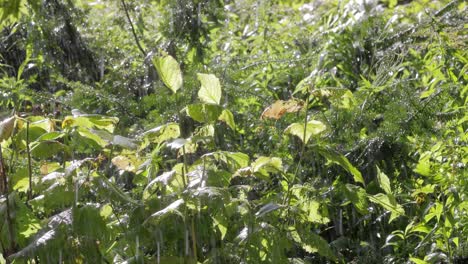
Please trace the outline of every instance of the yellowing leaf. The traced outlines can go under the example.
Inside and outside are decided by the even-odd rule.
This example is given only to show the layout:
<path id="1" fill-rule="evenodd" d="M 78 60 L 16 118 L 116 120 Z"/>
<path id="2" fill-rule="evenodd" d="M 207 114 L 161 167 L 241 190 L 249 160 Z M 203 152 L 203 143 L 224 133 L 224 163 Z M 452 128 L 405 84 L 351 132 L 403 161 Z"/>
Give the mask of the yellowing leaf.
<path id="1" fill-rule="evenodd" d="M 218 119 L 218 120 L 223 121 L 232 129 L 235 130 L 236 125 L 235 124 L 234 117 L 232 113 L 232 112 L 227 109 L 224 109 Z"/>
<path id="2" fill-rule="evenodd" d="M 198 73 L 200 74 L 197 74 L 198 79 L 201 83 L 201 87 L 198 93 L 198 95 L 201 101 L 208 104 L 214 104 L 218 105 L 220 104 L 221 94 L 222 93 L 220 84 L 219 80 L 215 75 L 211 74 L 204 74 Z"/>
<path id="3" fill-rule="evenodd" d="M 135 170 L 135 166 L 134 165 L 130 159 L 124 156 L 117 156 L 112 159 L 112 164 L 116 166 L 118 169 L 128 171 L 133 171 Z"/>
<path id="4" fill-rule="evenodd" d="M 282 161 L 280 158 L 274 157 L 264 157 L 262 156 L 255 160 L 251 165 L 253 172 L 258 172 L 262 169 L 264 169 L 269 172 L 275 172 L 282 171 L 283 167 L 282 166 Z"/>
<path id="5" fill-rule="evenodd" d="M 298 137 L 306 143 L 308 142 L 311 137 L 311 136 L 320 134 L 322 132 L 326 129 L 326 126 L 321 122 L 316 120 L 312 120 L 307 123 L 307 128 L 305 132 L 304 131 L 304 125 L 301 123 L 294 123 L 287 127 L 284 132 L 287 133 L 294 135 Z"/>
<path id="6" fill-rule="evenodd" d="M 270 118 L 278 120 L 279 119 L 286 113 L 288 113 L 297 112 L 301 110 L 303 106 L 303 103 L 297 100 L 291 100 L 285 101 L 281 100 L 277 100 L 276 102 L 266 108 L 263 112 L 261 116 L 261 119 Z"/>
<path id="7" fill-rule="evenodd" d="M 181 87 L 183 82 L 182 75 L 179 64 L 177 62 L 172 56 L 169 55 L 157 58 L 153 58 L 153 63 L 156 68 L 159 75 L 166 86 L 175 94 Z"/>
<path id="8" fill-rule="evenodd" d="M 0 142 L 4 140 L 7 140 L 12 134 L 16 118 L 17 117 L 13 116 L 12 117 L 4 119 L 1 123 L 0 121 Z"/>

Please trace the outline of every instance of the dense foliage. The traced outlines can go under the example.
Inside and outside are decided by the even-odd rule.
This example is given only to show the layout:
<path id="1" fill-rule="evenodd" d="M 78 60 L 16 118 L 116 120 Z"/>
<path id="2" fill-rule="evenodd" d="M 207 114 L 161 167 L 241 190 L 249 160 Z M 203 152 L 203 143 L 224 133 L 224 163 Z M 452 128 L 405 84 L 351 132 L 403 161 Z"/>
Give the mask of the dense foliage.
<path id="1" fill-rule="evenodd" d="M 298 1 L 289 0 L 136 0 L 102 1 L 85 0 L 0 0 L 0 263 L 418 263 L 467 263 L 468 253 L 468 6 L 465 1 L 395 0 Z"/>

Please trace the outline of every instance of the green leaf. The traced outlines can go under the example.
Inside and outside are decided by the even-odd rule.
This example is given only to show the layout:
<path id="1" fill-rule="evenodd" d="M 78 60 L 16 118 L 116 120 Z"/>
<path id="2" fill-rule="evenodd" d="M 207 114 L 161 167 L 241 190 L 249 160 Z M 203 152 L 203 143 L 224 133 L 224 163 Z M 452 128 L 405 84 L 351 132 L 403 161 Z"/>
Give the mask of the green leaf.
<path id="1" fill-rule="evenodd" d="M 251 164 L 252 170 L 254 173 L 263 170 L 265 170 L 269 172 L 279 172 L 283 170 L 282 161 L 280 158 L 274 157 L 265 157 L 263 156 L 258 158 Z"/>
<path id="2" fill-rule="evenodd" d="M 389 177 L 388 179 L 387 175 L 382 172 L 378 166 L 377 168 L 377 176 L 378 182 L 381 188 L 388 194 L 392 194 L 392 192 Z"/>
<path id="3" fill-rule="evenodd" d="M 187 115 L 188 115 L 193 119 L 198 122 L 205 123 L 212 123 L 218 120 L 223 111 L 221 106 L 216 105 L 204 104 L 192 104 L 187 106 L 186 111 Z"/>
<path id="4" fill-rule="evenodd" d="M 282 208 L 282 206 L 275 203 L 271 203 L 271 202 L 261 207 L 258 212 L 256 212 L 255 216 L 258 218 L 262 217 L 267 214 L 278 209 Z"/>
<path id="5" fill-rule="evenodd" d="M 182 73 L 179 65 L 177 61 L 170 55 L 165 55 L 167 56 L 153 58 L 153 63 L 156 68 L 159 75 L 166 86 L 175 94 L 182 86 L 183 81 L 182 77 Z"/>
<path id="6" fill-rule="evenodd" d="M 221 94 L 222 93 L 220 84 L 219 80 L 215 75 L 211 74 L 204 74 L 198 73 L 197 75 L 198 79 L 201 83 L 201 87 L 198 93 L 198 95 L 201 101 L 208 104 L 213 104 L 218 105 L 220 104 Z"/>
<path id="7" fill-rule="evenodd" d="M 380 205 L 385 209 L 391 212 L 391 217 L 390 215 L 389 223 L 391 222 L 398 217 L 403 215 L 406 213 L 405 212 L 402 206 L 396 202 L 395 198 L 391 195 L 387 195 L 380 193 L 379 194 L 373 195 L 368 195 L 369 200 L 372 202 Z"/>
<path id="8" fill-rule="evenodd" d="M 231 111 L 227 109 L 224 109 L 218 119 L 221 121 L 223 121 L 233 130 L 235 130 L 236 126 L 235 124 L 234 117 Z"/>
<path id="9" fill-rule="evenodd" d="M 317 253 L 323 256 L 335 261 L 337 259 L 335 255 L 329 245 L 327 241 L 320 236 L 312 232 L 299 232 L 295 230 L 295 227 L 289 227 L 289 233 L 293 240 L 301 246 L 306 252 L 311 253 Z"/>
<path id="10" fill-rule="evenodd" d="M 358 186 L 350 184 L 346 184 L 343 189 L 347 200 L 348 198 L 358 211 L 360 214 L 364 215 L 368 213 L 368 209 L 367 195 L 366 190 Z"/>
<path id="11" fill-rule="evenodd" d="M 161 143 L 168 140 L 169 139 L 178 138 L 180 135 L 180 129 L 178 124 L 176 123 L 167 123 L 169 124 L 162 125 L 147 131 L 143 133 L 142 137 L 146 138 L 155 143 Z"/>
<path id="12" fill-rule="evenodd" d="M 408 259 L 416 264 L 428 264 L 430 263 L 424 260 L 418 259 L 420 258 L 411 257 Z"/>
<path id="13" fill-rule="evenodd" d="M 80 115 L 76 116 L 66 116 L 62 123 L 62 128 L 81 127 L 87 128 L 102 129 L 106 130 L 111 133 L 113 133 L 115 126 L 119 120 L 117 117 L 110 117 L 98 115 Z"/>
<path id="14" fill-rule="evenodd" d="M 67 149 L 66 146 L 59 142 L 54 140 L 46 140 L 48 141 L 32 142 L 31 145 L 31 153 L 33 157 L 41 159 L 45 159 L 51 157 L 60 152 Z"/>
<path id="15" fill-rule="evenodd" d="M 169 216 L 170 215 L 178 215 L 182 218 L 184 218 L 184 216 L 179 209 L 179 208 L 185 204 L 184 200 L 182 199 L 178 199 L 170 204 L 166 207 L 165 208 L 154 213 L 147 219 L 145 220 L 144 224 L 148 223 L 149 222 L 154 223 L 158 223 L 164 218 Z"/>
<path id="16" fill-rule="evenodd" d="M 361 183 L 365 185 L 364 179 L 363 179 L 362 175 L 359 170 L 352 165 L 346 157 L 333 150 L 330 148 L 322 148 L 322 147 L 318 149 L 319 153 L 330 161 L 335 163 L 339 165 L 345 169 L 354 176 L 354 180 Z"/>
<path id="17" fill-rule="evenodd" d="M 294 123 L 287 127 L 284 132 L 287 133 L 294 135 L 300 138 L 305 143 L 307 143 L 311 137 L 312 136 L 317 135 L 326 130 L 326 126 L 321 122 L 316 120 L 312 120 L 307 123 L 307 127 L 304 135 L 304 127 L 303 123 Z"/>

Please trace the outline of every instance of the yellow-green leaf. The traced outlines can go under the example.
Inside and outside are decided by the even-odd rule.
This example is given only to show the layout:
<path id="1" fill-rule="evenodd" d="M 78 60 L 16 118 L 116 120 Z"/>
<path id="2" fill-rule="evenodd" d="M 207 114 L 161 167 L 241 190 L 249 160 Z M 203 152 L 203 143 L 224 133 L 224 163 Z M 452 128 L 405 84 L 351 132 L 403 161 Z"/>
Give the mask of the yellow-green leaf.
<path id="1" fill-rule="evenodd" d="M 235 124 L 234 117 L 232 113 L 232 112 L 227 109 L 224 109 L 218 119 L 221 121 L 224 121 L 231 129 L 235 130 L 236 125 Z"/>
<path id="2" fill-rule="evenodd" d="M 392 193 L 390 182 L 390 181 L 386 174 L 381 171 L 379 167 L 377 167 L 377 176 L 378 182 L 380 186 L 385 192 L 385 193 L 390 194 Z"/>
<path id="3" fill-rule="evenodd" d="M 201 87 L 198 93 L 198 95 L 201 101 L 208 104 L 214 104 L 218 105 L 220 104 L 221 94 L 222 93 L 220 84 L 219 80 L 215 75 L 211 74 L 204 74 L 198 73 L 200 74 L 197 74 L 198 79 L 201 83 Z"/>
<path id="4" fill-rule="evenodd" d="M 307 127 L 305 133 L 304 130 L 304 124 L 300 123 L 294 123 L 287 127 L 284 132 L 287 133 L 294 135 L 300 138 L 305 143 L 307 143 L 312 136 L 317 135 L 324 131 L 326 128 L 325 124 L 319 121 L 315 120 L 312 120 L 307 123 Z"/>
<path id="5" fill-rule="evenodd" d="M 1 123 L 0 121 L 0 142 L 4 140 L 7 140 L 12 134 L 16 118 L 17 117 L 13 116 L 12 117 L 4 119 Z"/>
<path id="6" fill-rule="evenodd" d="M 181 69 L 177 61 L 170 55 L 165 55 L 167 56 L 153 58 L 153 62 L 161 79 L 168 88 L 175 94 L 181 87 L 183 82 Z"/>

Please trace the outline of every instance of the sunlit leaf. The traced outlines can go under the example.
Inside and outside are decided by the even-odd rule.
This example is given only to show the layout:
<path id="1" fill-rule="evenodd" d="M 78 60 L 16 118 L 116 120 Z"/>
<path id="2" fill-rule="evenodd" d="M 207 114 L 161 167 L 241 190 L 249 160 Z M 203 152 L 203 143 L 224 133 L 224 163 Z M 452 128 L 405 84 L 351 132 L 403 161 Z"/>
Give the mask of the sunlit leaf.
<path id="1" fill-rule="evenodd" d="M 208 104 L 213 104 L 218 105 L 220 104 L 221 94 L 222 93 L 220 84 L 219 80 L 215 75 L 211 74 L 204 74 L 198 73 L 197 75 L 198 79 L 201 83 L 201 87 L 198 93 L 198 95 L 201 101 Z"/>
<path id="2" fill-rule="evenodd" d="M 166 145 L 172 149 L 179 149 L 183 147 L 188 141 L 188 140 L 182 138 L 179 138 L 175 139 L 171 142 Z"/>
<path id="3" fill-rule="evenodd" d="M 377 176 L 378 182 L 380 186 L 385 192 L 385 193 L 390 194 L 392 193 L 390 182 L 389 178 L 381 171 L 379 167 L 377 167 Z"/>
<path id="4" fill-rule="evenodd" d="M 372 202 L 378 204 L 384 208 L 385 209 L 391 212 L 391 216 L 390 217 L 389 222 L 391 222 L 398 217 L 403 215 L 406 213 L 405 212 L 402 206 L 396 202 L 395 198 L 390 195 L 386 195 L 381 193 L 374 195 L 368 195 L 368 199 Z"/>
<path id="5" fill-rule="evenodd" d="M 118 168 L 120 170 L 130 171 L 134 171 L 135 170 L 135 166 L 132 160 L 125 156 L 120 155 L 115 157 L 112 160 L 112 164 Z"/>
<path id="6" fill-rule="evenodd" d="M 412 257 L 410 257 L 409 260 L 416 264 L 428 264 L 430 263 L 426 261 L 418 258 Z"/>
<path id="7" fill-rule="evenodd" d="M 198 122 L 204 123 L 208 123 L 216 121 L 220 118 L 223 112 L 223 108 L 217 105 L 203 104 L 192 104 L 187 106 L 186 111 L 187 115 L 191 117 L 193 119 Z"/>
<path id="8" fill-rule="evenodd" d="M 0 144 L 3 140 L 7 140 L 12 134 L 14 128 L 16 117 L 14 116 L 7 118 L 0 122 Z"/>
<path id="9" fill-rule="evenodd" d="M 359 170 L 352 165 L 346 157 L 333 150 L 330 148 L 319 148 L 319 153 L 330 161 L 335 163 L 341 166 L 342 167 L 354 176 L 354 180 L 361 183 L 365 185 L 364 179 L 363 179 L 362 175 Z"/>
<path id="10" fill-rule="evenodd" d="M 145 223 L 150 222 L 157 223 L 162 220 L 162 218 L 166 217 L 169 215 L 178 215 L 182 218 L 184 218 L 184 215 L 180 212 L 179 208 L 183 205 L 184 205 L 184 199 L 180 199 L 173 202 L 167 206 L 165 208 L 154 213 L 147 219 L 146 218 Z"/>
<path id="11" fill-rule="evenodd" d="M 236 128 L 236 126 L 232 112 L 227 109 L 224 109 L 218 119 L 226 123 L 231 129 L 235 130 Z"/>
<path id="12" fill-rule="evenodd" d="M 168 88 L 175 94 L 182 86 L 183 81 L 182 77 L 182 73 L 179 65 L 177 61 L 170 55 L 159 57 L 153 57 L 153 63 L 156 68 L 161 79 Z"/>
<path id="13" fill-rule="evenodd" d="M 263 169 L 267 171 L 268 172 L 280 172 L 283 170 L 282 161 L 280 158 L 274 157 L 262 157 L 264 156 L 257 158 L 251 165 L 253 172 L 258 172 Z"/>
<path id="14" fill-rule="evenodd" d="M 125 137 L 118 135 L 116 135 L 113 137 L 112 144 L 116 145 L 129 149 L 137 149 L 138 145 L 135 142 L 135 140 Z"/>
<path id="15" fill-rule="evenodd" d="M 178 124 L 174 123 L 167 123 L 169 124 L 162 125 L 147 131 L 142 134 L 142 136 L 156 143 L 160 143 L 166 141 L 166 140 L 176 138 L 180 136 L 180 129 Z"/>
<path id="16" fill-rule="evenodd" d="M 362 187 L 350 184 L 346 184 L 343 190 L 346 197 L 347 198 L 348 198 L 358 211 L 360 214 L 364 215 L 368 213 L 368 206 L 367 195 L 366 191 Z"/>
<path id="17" fill-rule="evenodd" d="M 304 129 L 304 124 L 302 123 L 294 123 L 287 127 L 284 132 L 287 133 L 294 135 L 298 137 L 306 143 L 307 143 L 312 136 L 317 135 L 326 130 L 326 126 L 321 122 L 316 120 L 312 120 L 308 122 L 307 123 L 307 127 L 305 132 Z"/>
<path id="18" fill-rule="evenodd" d="M 258 218 L 262 217 L 267 214 L 282 207 L 283 206 L 273 203 L 268 203 L 260 208 L 255 214 L 256 217 Z"/>
<path id="19" fill-rule="evenodd" d="M 85 128 L 90 128 L 107 130 L 108 132 L 113 133 L 115 127 L 119 120 L 117 117 L 110 117 L 99 115 L 80 115 L 78 116 L 67 116 L 62 122 L 62 128 L 80 127 Z"/>
<path id="20" fill-rule="evenodd" d="M 280 100 L 278 100 L 274 103 L 266 108 L 263 112 L 261 116 L 261 119 L 270 118 L 278 120 L 279 119 L 286 113 L 291 113 L 300 111 L 303 107 L 303 102 L 293 99 L 291 100 L 286 101 Z"/>

